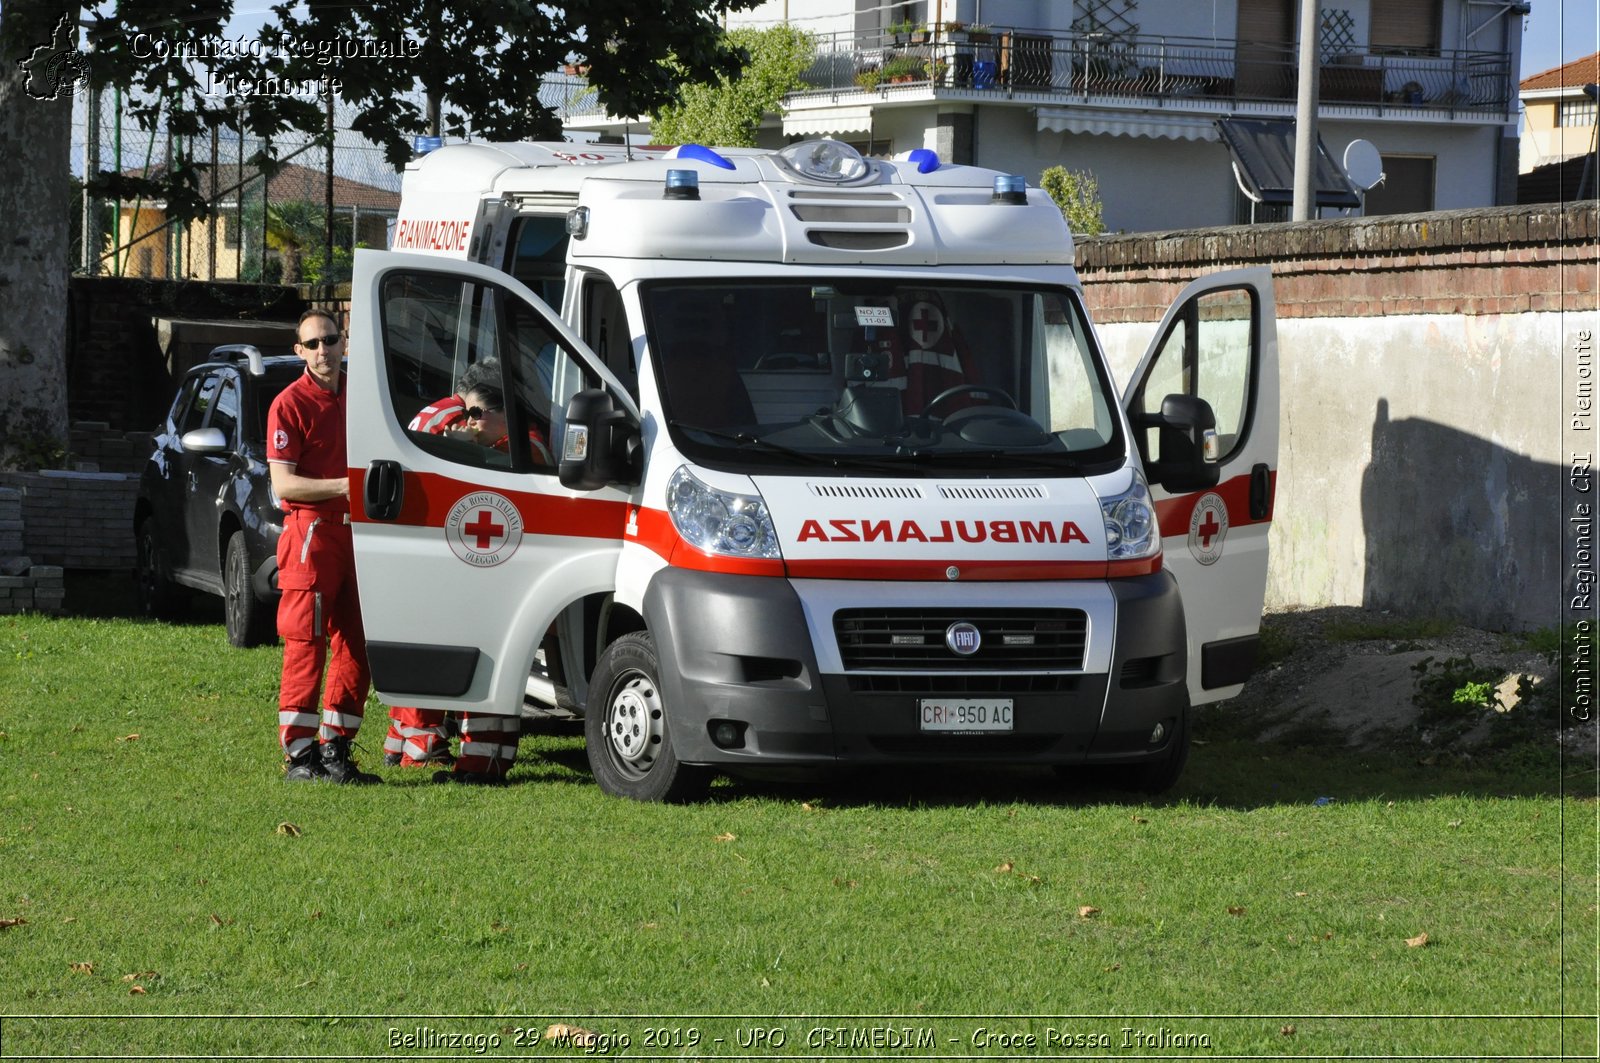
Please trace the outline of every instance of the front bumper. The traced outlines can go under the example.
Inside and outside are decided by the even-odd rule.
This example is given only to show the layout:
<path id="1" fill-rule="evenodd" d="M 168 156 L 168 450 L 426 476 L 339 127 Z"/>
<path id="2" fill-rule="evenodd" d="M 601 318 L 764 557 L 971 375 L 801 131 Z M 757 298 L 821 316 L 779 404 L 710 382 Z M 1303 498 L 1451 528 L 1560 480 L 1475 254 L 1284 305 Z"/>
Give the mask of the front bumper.
<path id="1" fill-rule="evenodd" d="M 1166 572 L 1131 579 L 1033 584 L 926 585 L 843 581 L 798 581 L 665 569 L 655 577 L 645 599 L 646 620 L 656 644 L 676 754 L 685 763 L 748 766 L 850 763 L 1112 763 L 1137 761 L 1166 749 L 1147 740 L 1159 722 L 1170 737 L 1187 701 L 1185 629 L 1176 583 Z M 1082 666 L 1076 669 L 970 668 L 941 660 L 936 668 L 854 668 L 844 662 L 833 627 L 833 611 L 841 604 L 925 608 L 935 603 L 941 613 L 1031 605 L 1082 611 L 1088 619 Z M 1009 698 L 1014 706 L 1010 731 L 958 734 L 921 731 L 918 708 L 923 698 Z M 740 740 L 730 749 L 712 739 L 719 723 L 733 724 Z"/>

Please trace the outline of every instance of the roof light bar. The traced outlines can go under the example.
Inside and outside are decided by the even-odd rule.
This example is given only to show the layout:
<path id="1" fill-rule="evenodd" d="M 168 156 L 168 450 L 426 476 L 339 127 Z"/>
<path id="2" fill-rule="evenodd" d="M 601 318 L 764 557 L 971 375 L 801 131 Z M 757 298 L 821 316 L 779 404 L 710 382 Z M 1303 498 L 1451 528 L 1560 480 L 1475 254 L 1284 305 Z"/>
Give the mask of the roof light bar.
<path id="1" fill-rule="evenodd" d="M 697 170 L 669 169 L 666 174 L 663 198 L 679 200 L 699 200 L 699 176 Z"/>
<path id="2" fill-rule="evenodd" d="M 1026 179 L 1022 175 L 1001 174 L 994 176 L 991 203 L 1022 205 L 1027 204 L 1026 189 Z"/>

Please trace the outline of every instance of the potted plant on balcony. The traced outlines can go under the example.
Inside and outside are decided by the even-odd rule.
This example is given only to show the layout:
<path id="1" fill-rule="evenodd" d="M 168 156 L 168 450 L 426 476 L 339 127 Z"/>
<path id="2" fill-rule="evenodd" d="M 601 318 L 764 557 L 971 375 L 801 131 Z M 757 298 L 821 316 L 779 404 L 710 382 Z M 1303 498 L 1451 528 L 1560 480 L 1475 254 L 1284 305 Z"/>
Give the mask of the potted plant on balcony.
<path id="1" fill-rule="evenodd" d="M 945 38 L 951 43 L 965 43 L 969 38 L 969 28 L 966 22 L 958 20 L 945 21 L 942 27 Z"/>
<path id="2" fill-rule="evenodd" d="M 989 43 L 992 38 L 992 30 L 989 25 L 978 23 L 973 23 L 968 26 L 966 30 L 969 40 L 975 44 Z"/>
<path id="3" fill-rule="evenodd" d="M 891 23 L 886 27 L 885 32 L 893 39 L 895 44 L 903 44 L 908 42 L 911 38 L 915 25 L 911 19 L 907 18 L 897 22 Z"/>
<path id="4" fill-rule="evenodd" d="M 881 73 L 883 79 L 896 84 L 902 84 L 927 78 L 926 63 L 922 58 L 910 56 L 901 56 L 890 60 L 883 65 Z"/>
<path id="5" fill-rule="evenodd" d="M 854 83 L 863 90 L 870 92 L 876 90 L 883 76 L 881 71 L 877 68 L 867 68 L 857 72 L 854 77 Z"/>

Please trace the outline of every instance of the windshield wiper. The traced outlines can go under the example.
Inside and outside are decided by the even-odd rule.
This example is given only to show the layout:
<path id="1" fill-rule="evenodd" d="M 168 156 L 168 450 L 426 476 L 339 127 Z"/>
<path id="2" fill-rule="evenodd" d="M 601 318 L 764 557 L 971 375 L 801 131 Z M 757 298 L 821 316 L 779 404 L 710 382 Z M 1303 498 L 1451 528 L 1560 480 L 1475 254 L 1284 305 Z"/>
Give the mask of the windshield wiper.
<path id="1" fill-rule="evenodd" d="M 804 451 L 773 442 L 746 432 L 729 432 L 675 420 L 668 422 L 671 427 L 746 446 L 752 446 L 765 452 L 783 456 L 808 465 L 822 465 L 840 469 L 849 468 L 866 469 L 902 475 L 907 471 L 903 464 L 852 455 L 833 455 L 812 451 Z"/>

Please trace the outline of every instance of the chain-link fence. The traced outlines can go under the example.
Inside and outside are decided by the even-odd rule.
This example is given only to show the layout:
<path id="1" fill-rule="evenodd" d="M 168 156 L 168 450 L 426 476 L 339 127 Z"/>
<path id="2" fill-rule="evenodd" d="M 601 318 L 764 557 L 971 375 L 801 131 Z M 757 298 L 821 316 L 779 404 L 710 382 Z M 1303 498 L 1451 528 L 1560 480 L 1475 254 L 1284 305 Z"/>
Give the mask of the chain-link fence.
<path id="1" fill-rule="evenodd" d="M 355 110 L 336 102 L 333 115 L 334 143 L 331 151 L 303 133 L 273 139 L 269 145 L 282 166 L 268 179 L 248 161 L 265 144 L 232 121 L 197 136 L 173 136 L 164 128 L 145 130 L 124 113 L 120 94 L 108 89 L 79 94 L 74 115 L 73 173 L 81 189 L 84 174 L 94 168 L 140 177 L 157 177 L 183 164 L 195 166 L 212 216 L 183 223 L 170 216 L 163 201 L 141 197 L 117 200 L 78 200 L 73 259 L 80 273 L 144 278 L 330 283 L 348 279 L 353 248 L 386 246 L 388 229 L 398 210 L 400 178 L 380 149 L 349 129 Z"/>

